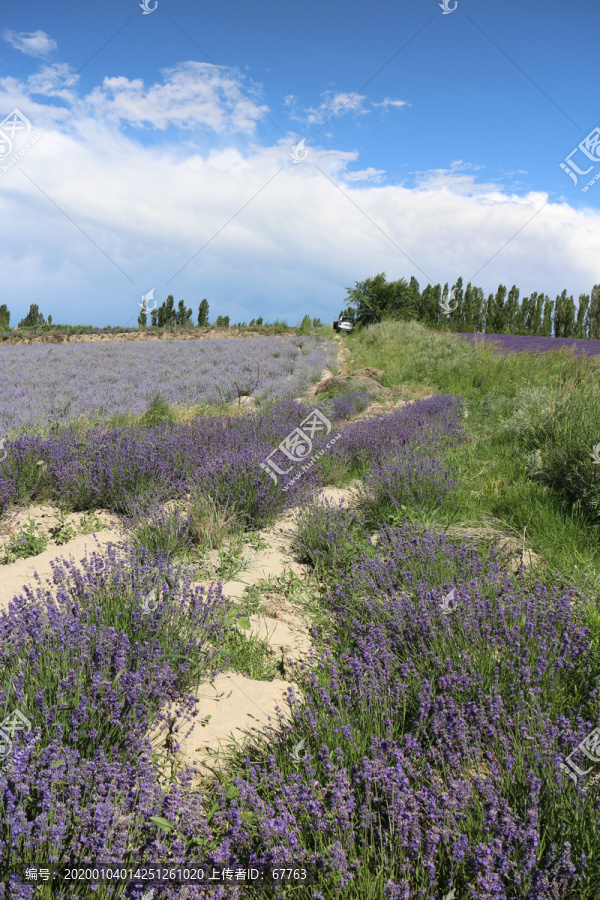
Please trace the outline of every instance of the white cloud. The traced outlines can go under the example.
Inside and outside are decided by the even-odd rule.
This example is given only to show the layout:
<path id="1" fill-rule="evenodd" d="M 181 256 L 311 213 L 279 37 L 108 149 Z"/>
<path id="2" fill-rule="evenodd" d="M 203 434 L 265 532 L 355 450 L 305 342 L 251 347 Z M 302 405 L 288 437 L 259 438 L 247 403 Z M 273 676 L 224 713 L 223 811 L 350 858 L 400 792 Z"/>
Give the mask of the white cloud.
<path id="1" fill-rule="evenodd" d="M 447 190 L 456 195 L 465 195 L 470 196 L 479 195 L 502 194 L 505 189 L 502 185 L 495 182 L 475 182 L 476 175 L 469 173 L 479 171 L 482 167 L 467 163 L 462 160 L 451 162 L 451 169 L 437 169 L 426 172 L 415 172 L 415 179 L 416 189 L 424 191 L 433 189 L 440 190 Z"/>
<path id="2" fill-rule="evenodd" d="M 381 107 L 385 109 L 391 107 L 400 108 L 406 106 L 411 106 L 411 104 L 407 101 L 395 99 L 385 98 L 382 102 L 378 103 L 374 102 L 371 104 L 375 107 Z"/>
<path id="3" fill-rule="evenodd" d="M 31 33 L 25 32 L 16 32 L 6 29 L 2 36 L 4 40 L 16 49 L 29 56 L 36 57 L 45 57 L 52 51 L 57 50 L 57 43 L 44 32 L 40 30 Z"/>
<path id="4" fill-rule="evenodd" d="M 346 286 L 383 270 L 391 278 L 416 276 L 421 284 L 452 282 L 460 275 L 491 292 L 500 283 L 517 284 L 524 295 L 532 291 L 587 293 L 598 279 L 597 248 L 600 241 L 600 214 L 589 208 L 575 210 L 564 200 L 550 202 L 544 193 L 530 192 L 520 196 L 500 184 L 477 182 L 479 167 L 462 160 L 416 176 L 416 187 L 383 183 L 384 170 L 371 167 L 351 171 L 360 154 L 311 144 L 306 161 L 294 165 L 289 157 L 293 134 L 265 147 L 253 135 L 260 113 L 215 66 L 190 62 L 166 71 L 162 82 L 148 86 L 140 80 L 109 78 L 84 97 L 61 93 L 65 107 L 43 103 L 34 91 L 60 75 L 54 68 L 27 81 L 0 80 L 0 109 L 11 110 L 20 97 L 35 128 L 43 121 L 43 138 L 1 179 L 0 270 L 11 291 L 12 322 L 20 320 L 34 296 L 55 321 L 121 323 L 138 317 L 140 296 L 154 285 L 158 301 L 170 294 L 196 308 L 206 295 L 213 311 L 246 321 L 254 315 L 295 317 L 307 311 L 325 320 L 342 305 Z M 192 129 L 200 127 L 217 141 L 198 148 Z M 186 129 L 187 143 L 164 133 L 168 125 Z M 143 142 L 150 129 L 162 134 L 160 145 Z"/>
<path id="5" fill-rule="evenodd" d="M 363 103 L 366 99 L 366 95 L 354 94 L 343 92 L 334 92 L 330 90 L 321 94 L 321 102 L 318 107 L 308 107 L 298 114 L 298 98 L 294 95 L 286 96 L 284 103 L 290 109 L 289 116 L 292 120 L 303 122 L 308 125 L 321 124 L 338 115 L 352 113 L 359 115 L 367 115 L 371 110 L 364 109 Z"/>
<path id="6" fill-rule="evenodd" d="M 380 183 L 383 181 L 385 174 L 385 170 L 379 170 L 369 166 L 367 169 L 343 173 L 343 180 L 347 182 L 370 181 Z"/>
<path id="7" fill-rule="evenodd" d="M 161 130 L 173 125 L 181 128 L 192 129 L 205 126 L 218 133 L 229 132 L 252 132 L 258 120 L 263 118 L 263 112 L 268 112 L 268 107 L 254 102 L 242 93 L 236 84 L 243 85 L 245 91 L 257 94 L 256 89 L 248 88 L 242 76 L 233 69 L 229 78 L 220 68 L 208 63 L 188 62 L 163 71 L 163 83 L 146 87 L 141 79 L 130 80 L 124 76 L 105 78 L 102 87 L 95 88 L 85 99 L 85 104 L 94 117 L 113 122 L 124 122 L 139 127 L 146 125 Z"/>

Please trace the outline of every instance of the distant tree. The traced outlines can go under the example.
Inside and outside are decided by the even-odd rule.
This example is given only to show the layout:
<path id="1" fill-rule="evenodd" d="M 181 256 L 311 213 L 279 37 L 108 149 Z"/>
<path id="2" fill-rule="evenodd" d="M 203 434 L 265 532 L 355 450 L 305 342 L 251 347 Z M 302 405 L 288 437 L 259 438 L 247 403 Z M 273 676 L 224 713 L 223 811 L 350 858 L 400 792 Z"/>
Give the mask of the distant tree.
<path id="1" fill-rule="evenodd" d="M 461 327 L 460 330 L 469 333 L 473 332 L 474 328 L 473 290 L 470 282 L 469 281 L 464 293 L 462 329 Z"/>
<path id="2" fill-rule="evenodd" d="M 505 302 L 507 291 L 506 287 L 500 284 L 495 296 L 492 314 L 492 320 L 490 333 L 499 334 L 504 331 L 505 323 Z"/>
<path id="3" fill-rule="evenodd" d="M 528 333 L 534 336 L 541 336 L 543 332 L 543 319 L 544 301 L 547 299 L 543 293 L 538 294 L 535 292 L 532 294 L 531 319 L 528 329 Z M 535 308 L 533 305 L 533 300 L 535 297 Z"/>
<path id="4" fill-rule="evenodd" d="M 460 276 L 453 286 L 451 292 L 453 292 L 453 299 L 450 304 L 454 311 L 449 314 L 447 318 L 449 328 L 454 331 L 464 331 L 464 301 L 463 280 Z"/>
<path id="5" fill-rule="evenodd" d="M 157 311 L 157 323 L 159 327 L 169 327 L 176 324 L 177 313 L 174 310 L 174 299 L 173 295 L 169 295 L 166 301 L 163 302 Z"/>
<path id="6" fill-rule="evenodd" d="M 223 316 L 219 315 L 215 323 L 216 327 L 229 328 L 230 326 L 230 316 Z"/>
<path id="7" fill-rule="evenodd" d="M 230 318 L 229 316 L 225 316 L 224 318 L 223 316 L 223 327 L 225 328 L 229 328 L 230 326 Z"/>
<path id="8" fill-rule="evenodd" d="M 393 295 L 397 290 L 394 285 L 386 283 L 385 271 L 362 282 L 355 282 L 355 288 L 347 288 L 347 300 L 351 306 L 356 306 L 355 319 L 359 326 L 365 326 L 381 321 L 385 314 L 389 312 Z"/>
<path id="9" fill-rule="evenodd" d="M 475 332 L 482 333 L 484 330 L 485 318 L 485 302 L 483 289 L 479 287 L 474 287 L 472 291 L 473 323 L 473 328 Z"/>
<path id="10" fill-rule="evenodd" d="M 262 327 L 263 323 L 263 317 L 261 316 L 256 319 L 256 324 L 257 326 Z"/>
<path id="11" fill-rule="evenodd" d="M 554 336 L 564 338 L 574 336 L 575 326 L 575 306 L 572 295 L 568 298 L 566 288 L 561 294 L 556 297 L 554 309 Z"/>
<path id="12" fill-rule="evenodd" d="M 543 295 L 544 297 L 543 319 L 541 328 L 542 336 L 552 336 L 552 316 L 554 304 L 554 301 L 551 301 L 547 295 Z"/>
<path id="13" fill-rule="evenodd" d="M 521 335 L 527 335 L 526 324 L 529 314 L 531 301 L 529 297 L 524 297 L 520 305 L 517 310 L 515 321 L 514 333 Z"/>
<path id="14" fill-rule="evenodd" d="M 44 324 L 44 316 L 39 311 L 38 304 L 31 304 L 28 314 L 19 323 L 18 327 L 36 327 Z"/>
<path id="15" fill-rule="evenodd" d="M 157 326 L 158 316 L 158 311 L 156 307 L 151 310 L 151 324 L 153 327 Z"/>
<path id="16" fill-rule="evenodd" d="M 142 303 L 141 311 L 138 317 L 138 326 L 145 328 L 147 327 L 147 311 L 146 300 L 144 299 Z"/>
<path id="17" fill-rule="evenodd" d="M 508 293 L 507 301 L 504 312 L 504 322 L 503 331 L 509 334 L 515 333 L 518 326 L 518 316 L 520 311 L 519 300 L 520 291 L 514 284 Z"/>
<path id="18" fill-rule="evenodd" d="M 185 308 L 185 302 L 180 299 L 177 310 L 175 314 L 175 321 L 178 326 L 187 326 L 190 322 L 192 314 L 192 308 Z"/>
<path id="19" fill-rule="evenodd" d="M 417 318 L 421 297 L 419 285 L 418 281 L 413 276 L 408 283 L 405 278 L 401 278 L 396 281 L 387 284 L 387 301 L 383 309 L 383 315 L 389 315 L 400 320 L 405 321 L 412 319 Z"/>
<path id="20" fill-rule="evenodd" d="M 321 327 L 322 323 L 318 317 L 312 319 L 312 327 L 314 328 Z"/>
<path id="21" fill-rule="evenodd" d="M 483 305 L 484 330 L 487 335 L 493 333 L 494 302 L 495 301 L 494 294 L 490 293 Z"/>
<path id="22" fill-rule="evenodd" d="M 590 295 L 584 294 L 579 295 L 579 299 L 575 329 L 575 338 L 587 338 L 586 326 L 587 312 L 588 314 L 590 299 Z"/>
<path id="23" fill-rule="evenodd" d="M 0 307 L 0 328 L 4 329 L 9 327 L 10 316 L 10 312 L 8 309 L 6 304 L 2 304 Z"/>
<path id="24" fill-rule="evenodd" d="M 600 339 L 600 284 L 595 284 L 592 289 L 589 308 L 586 317 L 586 334 L 588 338 L 597 340 Z"/>
<path id="25" fill-rule="evenodd" d="M 50 315 L 48 315 L 48 319 L 47 320 L 49 325 L 53 324 L 52 323 L 52 316 Z"/>
<path id="26" fill-rule="evenodd" d="M 207 299 L 203 299 L 199 305 L 197 322 L 199 327 L 207 327 L 209 323 L 209 304 Z"/>
<path id="27" fill-rule="evenodd" d="M 421 295 L 418 312 L 418 319 L 426 325 L 434 328 L 437 324 L 440 313 L 441 293 L 441 287 L 439 284 L 435 286 L 429 284 L 424 289 Z"/>
<path id="28" fill-rule="evenodd" d="M 382 317 L 389 315 L 399 320 L 406 321 L 416 317 L 420 295 L 417 279 L 412 279 L 410 285 L 405 278 L 401 278 L 394 282 L 389 282 L 386 286 L 386 297 L 384 306 L 382 310 Z"/>
<path id="29" fill-rule="evenodd" d="M 298 334 L 306 335 L 310 334 L 310 330 L 312 325 L 311 317 L 309 315 L 305 315 L 302 320 L 297 329 Z"/>

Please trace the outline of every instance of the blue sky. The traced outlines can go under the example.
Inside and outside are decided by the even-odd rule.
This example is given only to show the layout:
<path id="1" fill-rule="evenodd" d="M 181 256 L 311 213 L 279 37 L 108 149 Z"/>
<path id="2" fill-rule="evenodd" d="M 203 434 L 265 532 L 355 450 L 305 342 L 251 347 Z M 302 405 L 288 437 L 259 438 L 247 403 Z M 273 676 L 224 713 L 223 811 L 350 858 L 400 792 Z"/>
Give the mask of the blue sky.
<path id="1" fill-rule="evenodd" d="M 576 297 L 600 281 L 600 167 L 597 42 L 600 8 L 591 2 L 518 4 L 448 0 L 445 15 L 438 2 L 312 2 L 202 3 L 189 0 L 159 0 L 154 11 L 144 15 L 138 0 L 79 4 L 33 2 L 5 10 L 0 38 L 0 121 L 18 109 L 17 131 L 1 126 L 11 143 L 0 146 L 0 260 L 6 301 L 14 326 L 34 301 L 57 322 L 135 325 L 141 296 L 153 288 L 160 303 L 170 292 L 195 310 L 206 296 L 213 320 L 219 312 L 234 321 L 281 317 L 294 325 L 305 312 L 330 321 L 344 304 L 346 287 L 384 270 L 389 278 L 417 276 L 420 284 L 454 282 L 459 275 L 491 292 L 501 283 L 555 295 L 565 288 Z M 576 173 L 577 183 L 560 166 L 561 161 Z"/>

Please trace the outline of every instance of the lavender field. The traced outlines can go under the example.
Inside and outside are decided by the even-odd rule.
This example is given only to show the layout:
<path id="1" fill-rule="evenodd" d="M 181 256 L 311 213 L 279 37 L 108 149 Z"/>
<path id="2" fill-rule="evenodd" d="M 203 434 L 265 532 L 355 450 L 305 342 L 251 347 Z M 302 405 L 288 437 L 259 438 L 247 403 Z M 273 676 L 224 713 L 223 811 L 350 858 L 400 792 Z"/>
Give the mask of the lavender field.
<path id="1" fill-rule="evenodd" d="M 55 900 L 78 897 L 178 900 L 255 896 L 254 889 L 234 880 L 235 871 L 257 867 L 271 878 L 260 896 L 306 900 L 468 900 L 592 900 L 600 891 L 599 797 L 592 777 L 572 780 L 596 758 L 598 633 L 581 621 L 574 589 L 531 577 L 522 565 L 509 570 L 494 547 L 488 552 L 426 524 L 433 514 L 452 520 L 463 475 L 446 457 L 469 443 L 464 399 L 445 392 L 363 418 L 369 394 L 352 391 L 294 402 L 287 398 L 242 416 L 196 417 L 184 423 L 92 427 L 13 436 L 0 467 L 0 512 L 34 501 L 90 513 L 101 508 L 121 516 L 128 529 L 127 543 L 94 553 L 78 563 L 65 557 L 53 563 L 51 583 L 26 586 L 0 614 L 0 710 L 25 716 L 31 727 L 15 731 L 0 761 L 0 899 Z M 266 655 L 233 627 L 256 611 L 257 597 L 294 596 L 298 580 L 259 583 L 239 600 L 230 595 L 221 577 L 199 584 L 198 567 L 226 535 L 229 563 L 236 534 L 260 547 L 260 534 L 295 509 L 294 560 L 307 568 L 301 591 L 311 595 L 313 656 L 296 664 L 273 740 L 232 753 L 225 774 L 199 780 L 196 768 L 175 768 L 180 738 L 173 730 L 172 707 L 188 726 L 207 714 L 196 692 L 232 669 L 266 680 L 286 676 Z M 211 385 L 200 378 L 188 393 L 171 373 L 184 359 L 188 378 L 200 357 L 217 385 L 260 358 L 273 382 L 264 381 L 265 400 L 308 384 L 327 358 L 325 342 L 266 341 L 237 363 L 211 343 L 212 357 L 170 345 L 151 367 L 144 345 L 94 358 L 52 356 L 46 372 L 71 360 L 71 397 L 93 367 L 96 387 L 120 363 L 106 409 L 121 408 L 141 374 L 156 378 L 159 359 L 172 401 L 194 402 Z M 328 419 L 332 434 L 314 434 L 314 463 L 299 477 L 270 478 L 263 463 L 316 407 Z M 118 883 L 100 879 L 32 884 L 26 872 L 72 866 L 128 867 L 134 860 L 139 872 Z M 228 875 L 209 886 L 140 880 L 139 866 L 158 863 L 180 869 L 195 862 Z M 289 866 L 306 872 L 307 884 L 273 883 L 272 872 Z M 338 484 L 344 500 L 323 499 L 322 490 Z M 169 730 L 169 743 L 158 753 L 156 727 Z M 41 421 L 35 409 L 22 428 Z M 575 770 L 565 762 L 580 752 Z M 135 360 L 130 381 L 125 360 Z"/>
<path id="2" fill-rule="evenodd" d="M 267 338 L 151 341 L 136 343 L 33 345 L 4 346 L 0 350 L 0 435 L 10 435 L 65 424 L 81 415 L 94 422 L 119 414 L 140 415 L 151 399 L 158 391 L 169 404 L 185 406 L 229 404 L 238 398 L 238 394 L 252 394 L 259 405 L 293 399 L 301 395 L 309 384 L 319 379 L 331 352 L 326 341 L 319 337 L 284 336 Z"/>
<path id="3" fill-rule="evenodd" d="M 585 353 L 591 356 L 600 354 L 600 340 L 547 337 L 524 335 L 458 333 L 459 336 L 471 341 L 481 341 L 495 344 L 501 350 L 512 352 L 545 352 L 562 348 L 571 348 L 576 355 Z"/>

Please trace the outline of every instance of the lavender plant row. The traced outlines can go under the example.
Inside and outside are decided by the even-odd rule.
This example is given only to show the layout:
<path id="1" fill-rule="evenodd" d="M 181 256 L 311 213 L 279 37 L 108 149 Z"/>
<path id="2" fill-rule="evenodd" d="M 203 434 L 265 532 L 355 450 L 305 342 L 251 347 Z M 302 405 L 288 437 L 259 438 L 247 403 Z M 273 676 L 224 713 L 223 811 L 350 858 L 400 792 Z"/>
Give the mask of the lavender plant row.
<path id="1" fill-rule="evenodd" d="M 600 849 L 597 838 L 600 804 L 595 783 L 600 769 L 582 755 L 588 775 L 573 786 L 560 764 L 597 726 L 599 665 L 590 632 L 577 621 L 572 591 L 549 590 L 540 583 L 517 583 L 499 568 L 494 554 L 485 563 L 470 545 L 448 546 L 444 536 L 406 525 L 395 530 L 384 526 L 377 546 L 369 545 L 339 577 L 338 585 L 326 597 L 326 607 L 336 621 L 332 650 L 322 656 L 303 705 L 295 703 L 295 734 L 302 734 L 309 749 L 297 775 L 283 777 L 275 759 L 250 767 L 250 777 L 237 782 L 247 802 L 273 817 L 287 813 L 286 826 L 305 822 L 304 846 L 331 847 L 331 858 L 351 897 L 361 895 L 360 869 L 384 871 L 380 896 L 393 900 L 433 900 L 446 895 L 484 900 L 596 898 L 600 873 Z M 331 541 L 340 546 L 357 513 L 328 510 L 319 540 L 331 564 Z M 450 614 L 443 600 L 452 589 L 454 598 Z M 265 810 L 266 796 L 275 798 Z"/>
<path id="2" fill-rule="evenodd" d="M 299 864 L 316 867 L 337 895 L 356 863 L 348 859 L 344 830 L 350 822 L 358 840 L 367 833 L 355 819 L 352 799 L 345 812 L 338 808 L 338 795 L 355 789 L 321 778 L 311 760 L 291 779 L 269 763 L 267 781 L 250 769 L 247 778 L 215 791 L 216 808 L 209 820 L 204 794 L 190 790 L 190 772 L 170 783 L 158 776 L 147 735 L 166 703 L 179 703 L 188 718 L 193 710 L 191 687 L 214 676 L 226 663 L 216 653 L 231 622 L 231 609 L 219 589 L 207 592 L 192 588 L 188 577 L 163 560 L 151 561 L 146 551 L 111 550 L 105 556 L 94 555 L 80 567 L 64 562 L 55 566 L 55 592 L 25 590 L 0 617 L 0 666 L 6 674 L 0 694 L 0 709 L 21 711 L 32 723 L 32 731 L 19 733 L 0 769 L 0 898 L 33 900 L 35 887 L 24 880 L 24 866 L 69 861 L 123 862 L 131 852 L 136 860 L 159 859 L 181 862 L 200 858 L 210 865 Z M 149 455 L 160 471 L 165 492 L 175 492 L 179 483 L 167 466 L 185 481 L 185 471 L 225 494 L 251 463 L 296 426 L 303 411 L 290 402 L 252 419 L 211 420 L 171 432 L 151 429 L 144 444 L 141 432 L 119 430 L 103 445 L 97 432 L 89 445 L 59 438 L 22 438 L 10 451 L 24 471 L 41 452 L 61 491 L 74 490 L 81 478 L 92 495 L 131 457 L 140 468 Z M 348 464 L 360 457 L 363 463 L 415 452 L 419 445 L 431 450 L 445 440 L 461 440 L 460 401 L 452 396 L 419 402 L 388 416 L 348 425 L 335 448 L 346 447 Z M 166 572 L 175 586 L 162 596 L 158 607 L 144 614 L 143 601 L 150 588 L 159 586 Z M 354 397 L 347 395 L 338 401 L 327 401 L 326 413 L 339 422 L 352 411 Z M 201 896 L 197 889 L 161 885 L 157 896 L 170 899 Z M 52 889 L 52 897 L 89 896 L 88 885 Z M 241 887 L 211 888 L 210 898 L 240 897 Z M 116 895 L 114 884 L 96 890 L 97 900 Z M 318 711 L 320 700 L 309 697 L 308 722 Z M 313 729 L 307 734 L 311 747 L 324 741 Z M 115 498 L 126 483 L 114 475 Z M 277 491 L 266 474 L 258 469 L 269 491 Z M 418 473 L 411 478 L 411 491 L 418 493 Z M 141 898 L 141 889 L 128 890 L 128 896 Z M 327 660 L 319 667 L 327 678 Z M 367 787 L 363 778 L 357 796 Z"/>
<path id="3" fill-rule="evenodd" d="M 0 348 L 0 435 L 64 424 L 82 414 L 93 420 L 120 413 L 140 414 L 145 410 L 150 399 L 159 391 L 169 403 L 182 405 L 232 403 L 238 396 L 238 392 L 253 393 L 259 403 L 290 400 L 301 395 L 312 380 L 318 380 L 335 346 L 317 337 L 281 337 L 183 341 L 179 340 L 127 343 L 6 346 Z"/>
<path id="4" fill-rule="evenodd" d="M 18 741 L 0 774 L 2 897 L 34 899 L 34 888 L 19 875 L 27 862 L 68 858 L 123 861 L 129 848 L 139 848 L 134 857 L 185 861 L 192 846 L 210 866 L 303 864 L 322 873 L 319 889 L 296 889 L 300 900 L 376 896 L 389 900 L 436 900 L 448 893 L 477 900 L 590 900 L 597 896 L 599 796 L 583 781 L 575 790 L 560 770 L 560 762 L 593 729 L 597 718 L 597 665 L 589 632 L 576 621 L 571 593 L 515 582 L 499 569 L 494 556 L 485 563 L 470 546 L 449 547 L 443 536 L 406 526 L 383 529 L 379 544 L 364 551 L 323 600 L 333 619 L 328 645 L 305 679 L 303 703 L 289 690 L 292 723 L 263 758 L 248 758 L 229 789 L 216 789 L 216 810 L 209 822 L 199 794 L 186 789 L 187 776 L 164 792 L 157 787 L 144 732 L 160 698 L 175 698 L 196 675 L 186 662 L 208 642 L 222 639 L 219 623 L 229 610 L 218 589 L 207 596 L 182 579 L 176 603 L 163 602 L 149 619 L 140 616 L 140 602 L 150 574 L 148 564 L 133 557 L 92 558 L 79 573 L 66 565 L 56 567 L 59 609 L 30 592 L 0 618 L 0 659 L 14 686 L 0 701 L 24 710 L 35 726 Z M 208 894 L 169 884 L 158 889 L 157 898 L 242 896 L 241 886 L 213 886 Z M 452 615 L 443 614 L 442 597 L 452 587 L 457 597 Z M 290 748 L 301 737 L 305 743 L 304 759 L 290 763 Z M 160 816 L 176 828 L 170 835 L 153 825 L 150 816 Z M 76 894 L 64 890 L 51 895 L 59 900 Z M 40 689 L 50 671 L 53 684 Z M 264 894 L 282 898 L 282 888 Z"/>
<path id="5" fill-rule="evenodd" d="M 523 335 L 499 334 L 485 334 L 457 333 L 462 337 L 471 341 L 483 340 L 487 343 L 494 343 L 501 350 L 512 352 L 545 352 L 562 348 L 572 348 L 575 355 L 585 353 L 591 356 L 600 354 L 600 340 L 550 337 Z"/>
<path id="6" fill-rule="evenodd" d="M 82 434 L 72 430 L 48 437 L 23 436 L 6 444 L 7 458 L 0 466 L 0 509 L 4 510 L 11 501 L 26 497 L 59 501 L 74 510 L 107 509 L 128 515 L 133 504 L 154 503 L 180 497 L 192 491 L 206 492 L 223 504 L 234 505 L 253 527 L 262 527 L 283 508 L 303 501 L 322 481 L 321 468 L 317 465 L 295 483 L 291 471 L 288 491 L 282 491 L 285 481 L 274 484 L 260 467 L 271 451 L 300 424 L 309 406 L 286 401 L 259 415 L 249 417 L 199 418 L 189 424 L 165 425 L 144 429 L 129 427 L 110 429 L 92 428 Z M 392 455 L 408 445 L 434 446 L 440 440 L 459 440 L 463 430 L 459 422 L 460 400 L 445 394 L 398 410 L 394 414 L 349 424 L 330 452 L 333 459 L 341 459 L 348 468 Z M 356 393 L 321 402 L 319 408 L 335 422 L 341 422 L 368 403 L 365 395 Z M 316 449 L 328 439 L 323 435 L 314 442 Z"/>

